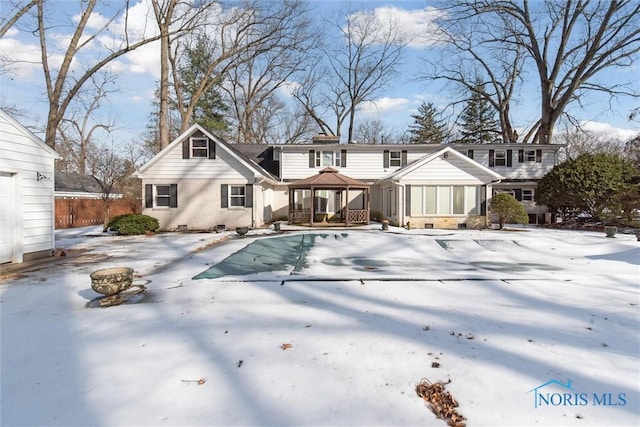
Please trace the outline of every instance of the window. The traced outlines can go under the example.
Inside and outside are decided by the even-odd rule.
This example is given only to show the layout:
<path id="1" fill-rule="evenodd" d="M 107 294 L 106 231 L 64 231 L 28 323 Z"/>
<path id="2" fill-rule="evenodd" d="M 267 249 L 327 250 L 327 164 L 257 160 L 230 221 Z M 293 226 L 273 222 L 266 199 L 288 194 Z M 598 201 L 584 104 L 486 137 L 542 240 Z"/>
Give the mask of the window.
<path id="1" fill-rule="evenodd" d="M 209 152 L 208 147 L 209 143 L 208 138 L 198 138 L 194 137 L 190 138 L 191 146 L 192 158 L 209 158 Z"/>
<path id="2" fill-rule="evenodd" d="M 245 185 L 238 186 L 230 185 L 229 188 L 229 206 L 234 207 L 245 207 Z"/>
<path id="3" fill-rule="evenodd" d="M 341 163 L 341 151 L 315 151 L 315 167 L 328 167 L 333 166 L 340 167 Z"/>
<path id="4" fill-rule="evenodd" d="M 390 151 L 389 154 L 389 166 L 392 167 L 398 167 L 402 166 L 402 155 L 401 151 Z"/>
<path id="5" fill-rule="evenodd" d="M 524 153 L 524 160 L 528 162 L 535 162 L 536 160 L 536 151 L 534 150 L 525 150 Z"/>
<path id="6" fill-rule="evenodd" d="M 534 190 L 532 189 L 523 189 L 522 192 L 522 201 L 533 201 L 534 199 Z"/>
<path id="7" fill-rule="evenodd" d="M 177 207 L 177 199 L 178 195 L 177 188 L 177 184 L 146 184 L 144 189 L 145 205 L 146 208 L 173 208 Z"/>
<path id="8" fill-rule="evenodd" d="M 410 189 L 410 210 L 409 214 L 414 216 L 421 215 L 473 215 L 478 214 L 478 187 L 474 186 L 418 186 L 412 185 Z"/>
<path id="9" fill-rule="evenodd" d="M 391 167 L 401 167 L 407 164 L 407 150 L 397 151 L 383 150 L 383 168 L 387 169 Z"/>
<path id="10" fill-rule="evenodd" d="M 512 160 L 513 154 L 512 150 L 489 150 L 489 167 L 512 167 Z M 518 153 L 519 160 L 523 154 L 521 149 Z"/>
<path id="11" fill-rule="evenodd" d="M 518 151 L 518 160 L 520 163 L 525 162 L 536 162 L 540 163 L 542 160 L 542 150 L 539 149 L 535 150 L 526 150 L 522 149 Z"/>
<path id="12" fill-rule="evenodd" d="M 315 150 L 310 150 L 309 155 L 309 168 L 320 167 L 346 167 L 346 150 L 327 151 Z"/>
<path id="13" fill-rule="evenodd" d="M 465 212 L 464 206 L 465 198 L 464 187 L 453 187 L 453 214 L 464 214 Z"/>
<path id="14" fill-rule="evenodd" d="M 155 197 L 155 207 L 169 207 L 170 203 L 170 185 L 156 185 L 155 188 L 156 192 Z"/>
<path id="15" fill-rule="evenodd" d="M 220 189 L 221 203 L 221 207 L 224 208 L 253 207 L 253 184 L 247 184 L 243 185 L 237 184 L 221 184 Z"/>

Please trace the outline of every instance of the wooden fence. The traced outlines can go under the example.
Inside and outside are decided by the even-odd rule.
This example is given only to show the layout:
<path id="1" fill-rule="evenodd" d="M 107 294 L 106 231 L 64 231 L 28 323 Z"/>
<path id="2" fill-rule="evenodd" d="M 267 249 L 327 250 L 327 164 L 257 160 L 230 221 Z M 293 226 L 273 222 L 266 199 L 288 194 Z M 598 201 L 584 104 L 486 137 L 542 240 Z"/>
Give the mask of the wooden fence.
<path id="1" fill-rule="evenodd" d="M 104 223 L 104 218 L 103 201 L 99 199 L 61 198 L 55 198 L 55 228 L 58 229 L 82 227 L 94 225 L 99 225 Z M 126 199 L 115 199 L 111 201 L 109 208 L 110 217 L 123 214 L 134 213 L 140 213 L 141 209 L 141 202 L 136 200 Z"/>

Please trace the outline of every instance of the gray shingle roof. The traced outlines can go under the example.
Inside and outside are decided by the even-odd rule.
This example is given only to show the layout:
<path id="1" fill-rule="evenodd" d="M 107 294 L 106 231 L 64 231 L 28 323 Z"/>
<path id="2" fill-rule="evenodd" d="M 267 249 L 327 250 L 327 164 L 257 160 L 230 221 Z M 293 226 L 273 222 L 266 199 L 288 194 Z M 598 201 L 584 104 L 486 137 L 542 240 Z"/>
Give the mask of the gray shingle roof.
<path id="1" fill-rule="evenodd" d="M 85 175 L 74 173 L 61 172 L 55 171 L 55 191 L 68 192 L 103 193 L 98 179 L 91 175 Z"/>

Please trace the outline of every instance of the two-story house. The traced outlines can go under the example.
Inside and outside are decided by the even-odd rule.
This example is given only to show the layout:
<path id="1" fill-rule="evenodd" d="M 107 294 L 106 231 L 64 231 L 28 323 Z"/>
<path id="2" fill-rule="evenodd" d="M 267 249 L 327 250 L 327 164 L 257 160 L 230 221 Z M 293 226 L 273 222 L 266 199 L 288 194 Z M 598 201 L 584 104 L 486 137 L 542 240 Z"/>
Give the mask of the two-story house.
<path id="1" fill-rule="evenodd" d="M 415 227 L 456 228 L 477 228 L 486 226 L 489 218 L 487 208 L 491 195 L 498 191 L 508 191 L 525 205 L 532 223 L 548 222 L 548 216 L 545 207 L 536 206 L 533 200 L 536 182 L 557 163 L 557 145 L 501 144 L 405 144 L 370 145 L 366 144 L 340 144 L 337 138 L 318 135 L 310 144 L 267 145 L 247 144 L 229 144 L 196 124 L 137 171 L 144 185 L 144 213 L 157 217 L 162 229 L 210 229 L 239 226 L 260 226 L 274 220 L 287 218 L 289 222 L 314 225 L 333 222 L 348 225 L 368 222 L 370 217 L 389 219 L 391 224 Z"/>

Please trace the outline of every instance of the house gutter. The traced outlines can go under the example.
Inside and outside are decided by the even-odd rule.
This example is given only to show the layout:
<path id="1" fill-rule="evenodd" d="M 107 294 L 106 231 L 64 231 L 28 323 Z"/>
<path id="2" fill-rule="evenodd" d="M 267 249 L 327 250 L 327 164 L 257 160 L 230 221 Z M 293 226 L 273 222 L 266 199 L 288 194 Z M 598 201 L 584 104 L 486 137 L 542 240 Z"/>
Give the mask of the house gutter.
<path id="1" fill-rule="evenodd" d="M 254 187 L 252 204 L 251 215 L 251 219 L 252 227 L 256 227 L 256 219 L 255 215 L 257 206 L 257 186 L 261 184 L 267 180 L 267 178 L 261 175 L 257 178 L 254 175 L 254 184 L 253 182 Z"/>

